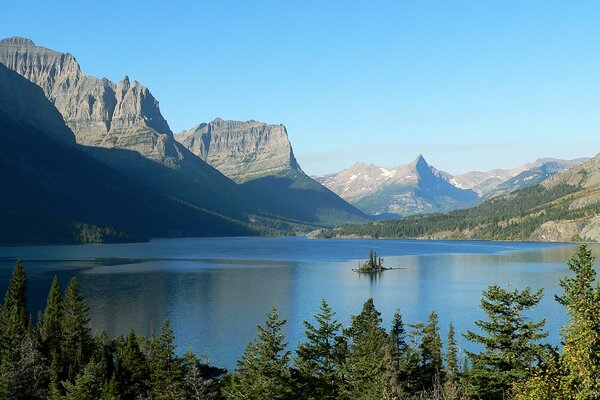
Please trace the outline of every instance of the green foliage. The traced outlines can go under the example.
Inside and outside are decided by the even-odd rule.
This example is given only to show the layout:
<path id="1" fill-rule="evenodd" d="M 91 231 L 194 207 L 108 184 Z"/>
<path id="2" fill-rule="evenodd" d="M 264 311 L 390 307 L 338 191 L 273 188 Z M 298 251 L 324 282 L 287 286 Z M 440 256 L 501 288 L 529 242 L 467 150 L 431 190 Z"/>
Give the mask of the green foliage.
<path id="1" fill-rule="evenodd" d="M 125 344 L 118 354 L 116 364 L 116 375 L 118 384 L 124 400 L 132 400 L 141 397 L 147 390 L 147 382 L 149 378 L 149 367 L 145 356 L 140 348 L 137 337 L 133 331 L 131 331 Z"/>
<path id="2" fill-rule="evenodd" d="M 109 380 L 105 375 L 106 366 L 101 362 L 91 360 L 84 368 L 81 374 L 77 376 L 74 383 L 66 382 L 64 384 L 66 391 L 66 395 L 63 400 L 90 400 L 94 399 L 103 400 L 119 400 L 119 395 L 117 389 L 116 384 L 113 380 Z"/>
<path id="3" fill-rule="evenodd" d="M 410 238 L 442 235 L 449 238 L 470 238 L 502 240 L 528 240 L 533 232 L 544 223 L 548 221 L 578 219 L 600 214 L 600 203 L 576 209 L 570 209 L 569 196 L 575 193 L 580 188 L 563 184 L 548 189 L 538 185 L 491 199 L 476 207 L 454 211 L 443 214 L 417 215 L 398 220 L 377 221 L 369 224 L 353 225 L 345 225 L 334 229 L 322 231 L 319 236 L 326 238 L 330 237 L 354 235 L 358 236 Z"/>
<path id="4" fill-rule="evenodd" d="M 525 384 L 518 386 L 518 399 L 559 399 L 592 400 L 600 398 L 600 284 L 595 283 L 596 273 L 593 267 L 594 259 L 590 249 L 584 244 L 580 244 L 577 250 L 567 262 L 568 267 L 574 275 L 563 278 L 560 283 L 564 291 L 562 296 L 557 296 L 557 301 L 565 307 L 569 316 L 569 323 L 562 331 L 564 345 L 562 355 L 545 358 L 540 368 L 533 370 L 531 376 Z"/>
<path id="5" fill-rule="evenodd" d="M 341 377 L 340 366 L 336 351 L 336 338 L 341 328 L 341 324 L 334 319 L 335 314 L 323 298 L 319 313 L 314 316 L 318 326 L 315 326 L 308 321 L 304 321 L 307 342 L 299 344 L 295 361 L 295 365 L 299 372 L 299 386 L 304 398 L 313 399 L 336 399 Z"/>
<path id="6" fill-rule="evenodd" d="M 432 388 L 437 383 L 442 381 L 442 342 L 440 337 L 439 316 L 434 310 L 429 316 L 427 323 L 424 327 L 422 341 L 420 347 L 421 352 L 420 363 L 420 373 L 423 388 L 427 390 Z"/>
<path id="7" fill-rule="evenodd" d="M 562 385 L 562 393 L 577 393 L 576 400 L 585 399 L 600 398 L 600 284 L 594 284 L 596 273 L 593 267 L 594 258 L 586 245 L 580 244 L 576 252 L 567 263 L 570 269 L 576 276 L 566 276 L 560 283 L 564 290 L 564 294 L 556 299 L 566 308 L 569 315 L 569 326 L 563 331 L 564 341 L 564 348 L 561 360 L 561 366 L 565 375 Z"/>
<path id="8" fill-rule="evenodd" d="M 158 338 L 154 337 L 150 337 L 148 360 L 150 371 L 149 388 L 153 398 L 160 399 L 168 399 L 179 396 L 182 392 L 181 383 L 183 372 L 181 362 L 175 353 L 175 348 L 174 341 L 175 337 L 168 320 L 165 320 L 161 330 L 161 334 Z"/>
<path id="9" fill-rule="evenodd" d="M 283 328 L 286 322 L 285 320 L 280 320 L 276 310 L 274 307 L 267 317 L 264 327 L 257 326 L 258 334 L 255 340 L 249 343 L 244 353 L 238 362 L 238 371 L 224 389 L 223 393 L 226 399 L 287 399 L 292 397 L 289 363 L 291 357 L 290 352 L 286 350 L 285 335 Z"/>
<path id="10" fill-rule="evenodd" d="M 88 362 L 93 350 L 93 341 L 89 324 L 89 310 L 77 283 L 77 279 L 74 276 L 69 283 L 64 295 L 63 304 L 62 334 L 61 349 L 61 362 L 64 369 L 65 375 L 68 380 L 72 381 L 79 372 L 85 367 Z"/>
<path id="11" fill-rule="evenodd" d="M 47 355 L 48 354 L 60 354 L 62 338 L 63 336 L 62 331 L 63 309 L 61 293 L 57 275 L 55 276 L 51 285 L 47 301 L 47 305 L 38 326 L 42 344 Z"/>
<path id="12" fill-rule="evenodd" d="M 546 321 L 532 322 L 524 316 L 523 312 L 537 306 L 543 295 L 543 291 L 532 292 L 530 288 L 520 291 L 516 289 L 506 290 L 493 284 L 482 294 L 481 307 L 490 321 L 479 320 L 474 323 L 483 331 L 483 335 L 468 330 L 464 336 L 470 341 L 484 346 L 484 350 L 480 353 L 468 352 L 473 366 L 468 378 L 468 390 L 472 396 L 479 396 L 489 399 L 502 399 L 506 397 L 514 383 L 525 379 L 533 362 L 543 357 L 545 352 L 544 347 L 536 342 L 546 337 L 547 333 L 541 331 Z"/>
<path id="13" fill-rule="evenodd" d="M 386 386 L 390 380 L 387 373 L 388 355 L 386 350 L 389 340 L 386 332 L 381 326 L 381 317 L 374 305 L 373 299 L 369 299 L 364 304 L 361 312 L 357 315 L 352 317 L 351 325 L 344 332 L 349 344 L 349 351 L 343 367 L 345 381 L 342 387 L 342 397 L 349 399 L 371 399 L 383 396 L 386 390 Z"/>
<path id="14" fill-rule="evenodd" d="M 377 252 L 371 249 L 368 261 L 360 265 L 357 272 L 364 273 L 376 273 L 384 271 L 385 269 L 383 266 L 383 259 L 377 256 Z"/>
<path id="15" fill-rule="evenodd" d="M 22 336 L 26 329 L 28 321 L 26 308 L 27 298 L 26 293 L 27 279 L 23 265 L 21 260 L 17 260 L 2 306 L 0 309 L 0 343 L 5 349 L 14 338 L 10 335 L 17 335 Z M 13 325 L 7 323 L 12 319 Z M 10 314 L 16 314 L 11 316 Z"/>
<path id="16" fill-rule="evenodd" d="M 450 323 L 448 334 L 447 343 L 447 352 L 446 356 L 447 370 L 448 380 L 455 380 L 458 375 L 458 356 L 457 343 L 455 337 L 455 329 L 453 323 Z"/>

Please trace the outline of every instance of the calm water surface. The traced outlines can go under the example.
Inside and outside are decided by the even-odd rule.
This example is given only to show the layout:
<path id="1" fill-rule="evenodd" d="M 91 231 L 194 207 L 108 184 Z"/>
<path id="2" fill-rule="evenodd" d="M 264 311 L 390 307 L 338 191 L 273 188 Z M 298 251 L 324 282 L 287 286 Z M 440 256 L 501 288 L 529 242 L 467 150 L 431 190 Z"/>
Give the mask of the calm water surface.
<path id="1" fill-rule="evenodd" d="M 233 369 L 236 361 L 273 305 L 277 307 L 281 316 L 289 321 L 287 326 L 288 340 L 292 349 L 303 337 L 302 319 L 312 319 L 323 297 L 331 304 L 341 322 L 348 324 L 350 316 L 359 312 L 364 301 L 372 296 L 387 328 L 396 307 L 401 310 L 405 323 L 424 321 L 433 309 L 440 314 L 442 334 L 446 335 L 449 322 L 453 321 L 458 331 L 474 329 L 473 321 L 484 316 L 478 307 L 482 292 L 493 281 L 503 286 L 545 288 L 545 297 L 531 317 L 548 319 L 549 341 L 558 344 L 560 327 L 567 320 L 563 308 L 554 301 L 554 295 L 561 293 L 558 281 L 567 271 L 565 261 L 574 249 L 574 245 L 463 241 L 364 240 L 315 240 L 296 238 L 204 238 L 161 240 L 138 244 L 13 247 L 0 247 L 0 289 L 4 294 L 16 257 L 23 258 L 29 279 L 29 310 L 43 309 L 51 280 L 57 274 L 63 288 L 72 276 L 77 276 L 90 308 L 91 320 L 94 331 L 105 330 L 111 335 L 127 334 L 131 329 L 148 334 L 152 325 L 158 328 L 164 319 L 169 319 L 175 332 L 179 352 L 191 349 L 201 355 L 207 354 L 211 363 Z M 370 249 L 375 249 L 389 267 L 404 268 L 386 272 L 376 279 L 352 272 L 360 260 L 367 259 Z M 470 347 L 463 339 L 459 339 L 461 346 Z"/>

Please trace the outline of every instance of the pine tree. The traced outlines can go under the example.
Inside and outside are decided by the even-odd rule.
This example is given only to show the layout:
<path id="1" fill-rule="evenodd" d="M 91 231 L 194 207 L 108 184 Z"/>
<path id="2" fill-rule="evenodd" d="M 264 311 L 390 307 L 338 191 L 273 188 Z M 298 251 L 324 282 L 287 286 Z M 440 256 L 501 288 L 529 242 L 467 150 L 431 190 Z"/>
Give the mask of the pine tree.
<path id="1" fill-rule="evenodd" d="M 544 353 L 544 346 L 535 343 L 548 335 L 541 330 L 546 321 L 533 322 L 524 317 L 523 312 L 537 306 L 543 295 L 542 289 L 533 293 L 530 288 L 520 291 L 516 289 L 507 291 L 494 284 L 482 294 L 481 307 L 488 317 L 489 321 L 476 321 L 475 324 L 483 331 L 484 335 L 468 331 L 464 336 L 470 341 L 483 345 L 486 349 L 480 353 L 468 353 L 472 362 L 472 367 L 468 380 L 470 392 L 486 399 L 502 399 L 507 396 L 513 383 L 523 380 L 527 375 L 527 370 L 534 361 L 542 357 Z"/>
<path id="2" fill-rule="evenodd" d="M 451 321 L 449 328 L 447 342 L 447 352 L 446 356 L 447 370 L 448 379 L 452 381 L 456 380 L 458 373 L 458 356 L 457 343 L 455 337 L 455 331 L 453 323 Z"/>
<path id="3" fill-rule="evenodd" d="M 62 337 L 61 348 L 61 354 L 59 360 L 62 365 L 63 369 L 66 373 L 59 375 L 72 381 L 88 362 L 93 350 L 93 341 L 89 324 L 89 310 L 77 283 L 77 279 L 73 276 L 65 292 L 63 303 Z"/>
<path id="4" fill-rule="evenodd" d="M 101 362 L 90 360 L 85 366 L 79 375 L 76 376 L 74 383 L 66 382 L 64 384 L 66 391 L 65 400 L 90 400 L 94 399 L 101 400 L 119 400 L 119 395 L 114 381 L 105 376 L 106 366 Z"/>
<path id="5" fill-rule="evenodd" d="M 19 364 L 21 357 L 21 345 L 26 335 L 28 324 L 26 308 L 27 299 L 26 295 L 27 277 L 22 263 L 19 259 L 16 264 L 4 298 L 4 302 L 0 308 L 0 398 L 14 398 L 17 394 L 15 390 L 17 384 Z"/>
<path id="6" fill-rule="evenodd" d="M 339 386 L 340 374 L 335 352 L 335 340 L 342 325 L 334 319 L 335 314 L 324 299 L 322 300 L 319 313 L 314 316 L 318 326 L 313 325 L 307 321 L 303 321 L 306 328 L 305 333 L 308 341 L 298 346 L 295 364 L 299 371 L 303 394 L 305 398 L 320 399 L 336 399 Z"/>
<path id="7" fill-rule="evenodd" d="M 19 327 L 22 328 L 22 332 L 24 333 L 28 323 L 26 307 L 27 301 L 26 291 L 27 281 L 26 273 L 21 260 L 17 260 L 12 275 L 11 279 L 4 298 L 4 302 L 0 311 L 0 313 L 6 312 L 9 313 L 14 306 L 17 310 Z M 3 317 L 0 321 L 0 325 L 4 321 Z"/>
<path id="8" fill-rule="evenodd" d="M 437 383 L 441 383 L 442 379 L 442 342 L 440 337 L 439 316 L 434 310 L 429 316 L 427 324 L 423 327 L 423 333 L 421 345 L 421 353 L 420 364 L 422 385 L 426 389 L 430 389 Z"/>
<path id="9" fill-rule="evenodd" d="M 406 379 L 403 368 L 407 354 L 408 346 L 406 342 L 406 332 L 400 311 L 396 310 L 393 316 L 392 324 L 389 337 L 389 345 L 387 346 L 388 374 L 390 379 L 386 393 L 386 398 L 391 399 L 400 397 L 404 395 L 406 390 Z"/>
<path id="10" fill-rule="evenodd" d="M 594 284 L 596 273 L 593 267 L 594 259 L 590 249 L 582 243 L 567 264 L 569 268 L 575 275 L 574 277 L 568 276 L 561 280 L 560 284 L 565 293 L 560 297 L 556 297 L 559 303 L 565 306 L 569 315 L 569 325 L 564 331 L 564 347 L 561 362 L 565 377 L 561 386 L 564 393 L 577 393 L 575 399 L 585 399 L 600 398 L 600 284 Z"/>
<path id="11" fill-rule="evenodd" d="M 38 349 L 39 345 L 36 336 L 33 331 L 28 329 L 20 346 L 19 353 L 19 359 L 16 366 L 13 382 L 13 399 L 18 400 L 20 399 L 25 400 L 47 399 L 47 390 L 46 390 L 48 374 L 46 360 Z"/>
<path id="12" fill-rule="evenodd" d="M 198 359 L 192 352 L 188 351 L 183 356 L 183 362 L 185 373 L 183 380 L 184 396 L 185 400 L 216 400 L 218 393 L 216 389 L 216 385 L 214 380 L 205 378 Z"/>
<path id="13" fill-rule="evenodd" d="M 254 400 L 265 399 L 284 399 L 293 398 L 291 387 L 289 366 L 290 352 L 286 351 L 285 334 L 283 330 L 286 320 L 280 320 L 275 307 L 267 317 L 264 327 L 257 326 L 258 334 L 255 340 L 249 343 L 244 353 L 238 362 L 238 372 L 233 377 L 231 381 L 224 389 L 224 394 L 227 399 L 250 399 Z"/>
<path id="14" fill-rule="evenodd" d="M 39 331 L 43 348 L 47 355 L 54 353 L 60 354 L 62 338 L 62 325 L 63 319 L 62 298 L 57 275 L 54 278 L 48 295 L 47 304 L 41 320 L 39 324 Z"/>
<path id="15" fill-rule="evenodd" d="M 596 273 L 593 267 L 594 259 L 590 249 L 584 244 L 580 244 L 577 250 L 567 262 L 568 267 L 574 275 L 563 278 L 560 283 L 564 291 L 563 296 L 557 296 L 557 301 L 565 307 L 569 316 L 569 323 L 562 331 L 564 345 L 562 353 L 559 357 L 552 354 L 542 361 L 541 368 L 534 370 L 531 378 L 519 389 L 517 398 L 522 400 L 545 399 L 563 399 L 584 400 L 600 398 L 600 284 L 595 283 Z"/>
<path id="16" fill-rule="evenodd" d="M 183 375 L 182 366 L 180 361 L 175 352 L 176 347 L 174 343 L 175 337 L 170 325 L 169 320 L 165 320 L 161 329 L 161 334 L 159 338 L 150 338 L 150 351 L 148 358 L 150 372 L 149 387 L 153 399 L 169 399 L 173 397 L 180 396 L 182 391 L 181 382 Z"/>
<path id="17" fill-rule="evenodd" d="M 351 325 L 345 332 L 349 342 L 349 353 L 343 368 L 345 380 L 342 390 L 343 398 L 356 399 L 366 399 L 381 398 L 385 394 L 389 379 L 387 367 L 388 363 L 386 351 L 389 341 L 386 331 L 380 326 L 381 322 L 380 314 L 376 309 L 371 298 L 364 303 L 361 313 L 352 317 Z"/>
<path id="18" fill-rule="evenodd" d="M 149 372 L 148 363 L 145 356 L 140 348 L 137 337 L 132 329 L 125 344 L 117 360 L 116 371 L 117 381 L 124 400 L 131 400 L 144 397 L 147 391 L 147 382 L 149 378 Z"/>

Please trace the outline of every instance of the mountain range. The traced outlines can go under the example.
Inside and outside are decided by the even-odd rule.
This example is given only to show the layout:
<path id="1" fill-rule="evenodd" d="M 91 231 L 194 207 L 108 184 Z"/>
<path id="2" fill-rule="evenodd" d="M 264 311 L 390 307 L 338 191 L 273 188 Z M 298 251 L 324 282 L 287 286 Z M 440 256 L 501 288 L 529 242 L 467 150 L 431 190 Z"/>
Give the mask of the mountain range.
<path id="1" fill-rule="evenodd" d="M 552 176 L 581 164 L 589 159 L 562 160 L 546 158 L 511 169 L 497 169 L 485 172 L 476 171 L 458 175 L 454 175 L 437 169 L 426 162 L 423 156 L 419 155 L 413 162 L 395 167 L 380 167 L 359 162 L 340 172 L 314 178 L 363 211 L 380 219 L 395 218 L 418 214 L 442 212 L 471 207 L 496 196 L 534 185 Z"/>
<path id="2" fill-rule="evenodd" d="M 575 167 L 554 175 L 538 184 L 527 187 L 496 196 L 473 208 L 457 210 L 443 214 L 417 215 L 395 220 L 381 221 L 372 224 L 348 225 L 321 232 L 320 237 L 386 237 L 440 239 L 472 239 L 554 241 L 600 241 L 600 154 Z"/>
<path id="3" fill-rule="evenodd" d="M 411 163 L 390 168 L 358 163 L 338 173 L 312 178 L 303 171 L 295 157 L 285 125 L 253 121 L 228 121 L 218 118 L 174 135 L 160 111 L 159 104 L 147 88 L 126 76 L 118 83 L 84 74 L 73 55 L 37 46 L 30 39 L 16 37 L 0 40 L 0 221 L 0 243 L 68 243 L 142 240 L 153 237 L 252 235 L 280 235 L 346 225 L 326 232 L 325 236 L 352 235 L 442 238 L 478 238 L 528 240 L 571 240 L 578 237 L 599 239 L 598 226 L 600 195 L 599 158 L 569 160 L 543 159 L 514 168 L 455 175 L 436 169 L 420 155 Z M 405 219 L 365 224 L 371 219 Z"/>
<path id="4" fill-rule="evenodd" d="M 118 83 L 85 75 L 73 55 L 37 46 L 29 39 L 15 37 L 0 41 L 0 62 L 40 88 L 48 101 L 62 117 L 63 123 L 70 132 L 78 148 L 129 180 L 168 199 L 204 214 L 209 214 L 220 221 L 246 227 L 245 232 L 278 234 L 347 222 L 368 221 L 367 216 L 304 174 L 293 157 L 287 134 L 280 138 L 288 148 L 286 155 L 295 161 L 276 170 L 265 171 L 258 179 L 235 182 L 176 140 L 167 122 L 161 114 L 158 103 L 147 88 L 127 77 Z M 241 141 L 246 156 L 256 161 L 255 170 L 261 170 L 265 164 L 258 163 L 261 154 L 268 152 L 269 144 L 257 142 L 250 136 Z M 224 130 L 220 142 L 221 148 L 233 148 L 236 144 L 234 136 Z M 214 228 L 207 223 L 193 228 L 194 233 L 216 234 Z M 30 123 L 32 118 L 24 107 L 25 122 Z M 189 234 L 190 229 L 180 229 L 178 234 Z M 215 154 L 217 147 L 212 145 L 210 155 Z M 45 133 L 45 121 L 38 124 Z M 273 187 L 276 193 L 274 198 L 269 192 Z M 279 204 L 287 199 L 291 199 L 289 204 Z M 237 230 L 231 230 L 231 234 L 239 234 Z M 24 106 L 30 99 L 23 99 Z"/>

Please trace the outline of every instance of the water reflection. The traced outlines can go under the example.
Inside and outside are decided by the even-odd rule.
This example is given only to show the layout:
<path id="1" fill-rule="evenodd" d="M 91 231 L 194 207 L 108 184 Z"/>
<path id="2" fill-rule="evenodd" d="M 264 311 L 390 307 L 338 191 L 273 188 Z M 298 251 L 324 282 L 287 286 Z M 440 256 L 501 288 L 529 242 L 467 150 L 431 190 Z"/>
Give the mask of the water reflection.
<path id="1" fill-rule="evenodd" d="M 405 322 L 425 321 L 430 311 L 437 310 L 440 316 L 442 335 L 446 335 L 448 324 L 453 321 L 458 332 L 474 329 L 473 320 L 484 317 L 478 306 L 482 291 L 494 282 L 503 286 L 545 288 L 545 296 L 533 317 L 549 319 L 550 338 L 557 345 L 561 323 L 567 320 L 564 311 L 552 298 L 561 291 L 557 281 L 568 271 L 564 263 L 574 246 L 517 243 L 397 241 L 351 240 L 320 241 L 298 238 L 231 238 L 227 239 L 190 239 L 155 241 L 150 244 L 0 248 L 0 290 L 5 290 L 14 262 L 10 257 L 23 256 L 29 279 L 29 306 L 31 310 L 43 309 L 52 277 L 57 274 L 64 288 L 71 276 L 77 276 L 89 305 L 94 330 L 106 330 L 112 335 L 126 334 L 131 329 L 148 334 L 152 323 L 157 330 L 164 319 L 171 319 L 180 352 L 190 348 L 200 354 L 206 353 L 217 364 L 232 368 L 249 340 L 255 336 L 257 323 L 262 323 L 273 305 L 277 306 L 281 317 L 287 319 L 288 341 L 293 348 L 303 337 L 303 319 L 311 320 L 323 297 L 330 303 L 341 323 L 348 324 L 351 316 L 359 312 L 366 298 L 373 298 L 387 328 L 396 309 L 400 308 Z M 364 259 L 373 248 L 385 259 L 386 267 L 399 268 L 376 274 L 359 274 L 352 271 L 358 261 Z M 457 334 L 461 348 L 468 345 Z"/>

